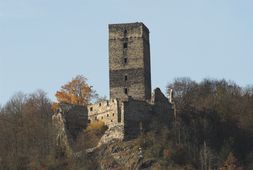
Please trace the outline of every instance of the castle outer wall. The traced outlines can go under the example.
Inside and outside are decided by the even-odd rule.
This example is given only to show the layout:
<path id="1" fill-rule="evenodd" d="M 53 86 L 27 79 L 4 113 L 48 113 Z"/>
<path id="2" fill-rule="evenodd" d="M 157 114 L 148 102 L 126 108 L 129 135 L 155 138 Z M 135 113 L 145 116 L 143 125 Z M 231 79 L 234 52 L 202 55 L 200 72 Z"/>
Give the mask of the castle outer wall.
<path id="1" fill-rule="evenodd" d="M 143 132 L 148 130 L 149 126 L 152 121 L 153 117 L 158 117 L 165 122 L 162 123 L 169 125 L 169 122 L 171 122 L 173 118 L 173 113 L 172 106 L 167 97 L 166 98 L 159 88 L 154 90 L 154 94 L 151 101 L 147 101 L 137 100 L 130 97 L 124 100 L 114 99 L 97 103 L 92 105 L 87 105 L 88 115 L 88 124 L 100 121 L 104 122 L 104 124 L 110 128 L 118 127 L 119 126 L 123 127 L 118 129 L 120 129 L 122 134 L 119 139 L 122 139 L 122 135 L 125 140 L 135 138 Z"/>

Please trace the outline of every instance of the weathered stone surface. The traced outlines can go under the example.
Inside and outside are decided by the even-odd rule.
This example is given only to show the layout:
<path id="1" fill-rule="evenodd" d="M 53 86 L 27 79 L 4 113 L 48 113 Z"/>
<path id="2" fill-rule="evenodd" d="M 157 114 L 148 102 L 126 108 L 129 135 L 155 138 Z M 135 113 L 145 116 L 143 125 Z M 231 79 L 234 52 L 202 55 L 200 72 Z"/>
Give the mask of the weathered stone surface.
<path id="1" fill-rule="evenodd" d="M 57 147 L 61 148 L 65 148 L 65 150 L 70 151 L 72 150 L 71 147 L 73 143 L 72 137 L 71 136 L 69 132 L 66 128 L 66 121 L 62 114 L 62 113 L 57 112 L 59 113 L 55 113 L 52 117 L 52 119 L 56 132 L 56 143 Z"/>
<path id="2" fill-rule="evenodd" d="M 163 165 L 162 167 L 159 161 L 153 158 L 141 158 L 139 154 L 139 147 L 137 142 L 133 140 L 132 141 L 120 142 L 121 141 L 110 142 L 105 145 L 101 145 L 101 146 L 94 149 L 93 150 L 93 151 L 89 153 L 89 157 L 90 159 L 94 159 L 98 162 L 99 166 L 97 169 L 108 170 L 139 170 L 143 169 L 149 170 L 168 169 Z"/>
<path id="3" fill-rule="evenodd" d="M 152 110 L 152 104 L 148 103 L 149 102 L 143 101 L 135 100 L 131 98 L 128 99 L 130 100 L 123 102 L 124 112 L 124 130 L 125 134 L 124 136 L 126 140 L 128 139 L 132 139 L 136 137 L 141 134 L 142 131 L 145 131 L 147 126 L 151 120 Z"/>
<path id="4" fill-rule="evenodd" d="M 135 99 L 144 100 L 150 100 L 151 94 L 151 86 L 150 63 L 150 59 L 149 36 L 149 31 L 147 27 L 142 23 L 130 23 L 128 24 L 113 24 L 109 25 L 109 49 L 110 89 L 110 98 L 115 98 L 126 99 L 126 96 L 131 96 Z"/>
<path id="5" fill-rule="evenodd" d="M 115 140 L 123 140 L 124 138 L 124 126 L 122 125 L 117 125 L 115 126 L 110 128 L 106 130 L 105 134 L 102 137 L 99 143 L 98 142 L 98 146 L 101 146 L 103 144 L 109 143 L 110 141 Z"/>
<path id="6" fill-rule="evenodd" d="M 105 123 L 109 128 L 115 125 L 121 124 L 122 122 L 122 115 L 121 111 L 120 104 L 119 100 L 115 99 L 110 99 L 112 100 L 109 100 L 97 103 L 90 105 L 87 106 L 88 114 L 88 122 L 91 123 L 98 121 L 101 121 Z"/>
<path id="7" fill-rule="evenodd" d="M 173 110 L 172 105 L 173 104 L 169 103 L 169 99 L 166 97 L 164 95 L 159 88 L 157 88 L 154 90 L 154 94 L 153 98 L 154 98 L 152 109 L 156 116 L 162 118 L 160 119 L 164 121 L 164 123 L 170 125 L 169 123 L 173 120 Z"/>
<path id="8" fill-rule="evenodd" d="M 61 104 L 61 107 L 60 105 L 62 116 L 64 117 L 65 121 L 65 127 L 67 130 L 71 135 L 73 139 L 74 141 L 78 135 L 81 131 L 87 127 L 88 123 L 88 112 L 86 107 L 74 105 L 66 104 Z"/>
<path id="9" fill-rule="evenodd" d="M 71 152 L 76 139 L 76 138 L 81 131 L 87 127 L 88 121 L 88 115 L 87 108 L 82 106 L 78 106 L 67 104 L 61 104 L 59 110 L 52 116 L 52 120 L 54 125 L 57 132 L 56 140 L 59 147 L 63 147 L 67 149 L 70 153 Z"/>

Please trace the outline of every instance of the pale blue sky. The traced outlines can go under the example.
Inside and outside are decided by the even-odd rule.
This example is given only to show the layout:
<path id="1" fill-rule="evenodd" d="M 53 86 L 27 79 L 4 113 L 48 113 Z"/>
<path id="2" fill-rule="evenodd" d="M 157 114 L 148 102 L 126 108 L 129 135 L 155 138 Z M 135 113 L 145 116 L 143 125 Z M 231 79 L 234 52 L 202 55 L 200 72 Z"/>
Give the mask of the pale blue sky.
<path id="1" fill-rule="evenodd" d="M 147 25 L 150 30 L 152 81 L 152 88 L 159 86 L 164 92 L 167 83 L 178 77 L 189 77 L 194 80 L 199 81 L 205 78 L 212 78 L 232 80 L 242 86 L 253 84 L 253 0 L 70 0 L 0 0 L 0 104 L 4 104 L 15 92 L 21 91 L 29 93 L 39 89 L 45 90 L 50 98 L 54 101 L 54 93 L 65 83 L 78 74 L 83 74 L 88 78 L 89 82 L 100 95 L 108 95 L 108 24 L 113 23 L 135 22 L 139 21 Z"/>

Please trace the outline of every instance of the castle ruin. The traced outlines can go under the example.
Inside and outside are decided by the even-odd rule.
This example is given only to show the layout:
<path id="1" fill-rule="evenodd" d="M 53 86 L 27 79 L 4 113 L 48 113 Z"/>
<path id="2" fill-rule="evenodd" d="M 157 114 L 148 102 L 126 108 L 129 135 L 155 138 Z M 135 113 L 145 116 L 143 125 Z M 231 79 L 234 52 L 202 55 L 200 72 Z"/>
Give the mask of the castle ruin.
<path id="1" fill-rule="evenodd" d="M 112 139 L 116 139 L 125 140 L 137 137 L 141 132 L 146 129 L 153 116 L 158 116 L 163 117 L 163 120 L 169 123 L 171 116 L 173 115 L 172 106 L 167 97 L 165 97 L 159 88 L 155 89 L 153 95 L 151 95 L 151 78 L 150 55 L 149 32 L 148 28 L 142 23 L 136 22 L 137 23 L 115 24 L 109 24 L 109 74 L 110 96 L 109 100 L 89 105 L 80 111 L 75 111 L 75 106 L 62 107 L 61 111 L 53 116 L 53 120 L 60 117 L 65 124 L 65 130 L 67 131 L 75 137 L 78 130 L 82 129 L 88 126 L 88 124 L 98 121 L 102 121 L 109 128 L 106 133 L 101 139 L 102 143 Z"/>

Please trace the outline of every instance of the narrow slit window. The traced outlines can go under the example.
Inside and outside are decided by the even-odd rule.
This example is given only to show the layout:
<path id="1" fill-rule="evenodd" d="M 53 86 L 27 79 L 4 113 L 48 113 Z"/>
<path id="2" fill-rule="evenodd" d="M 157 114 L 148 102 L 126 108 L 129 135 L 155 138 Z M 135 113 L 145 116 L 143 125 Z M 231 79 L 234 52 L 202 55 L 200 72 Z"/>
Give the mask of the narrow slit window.
<path id="1" fill-rule="evenodd" d="M 93 111 L 93 109 L 94 108 L 90 107 L 90 111 Z"/>
<path id="2" fill-rule="evenodd" d="M 128 76 L 126 75 L 125 74 L 124 80 L 127 81 L 128 80 Z"/>
<path id="3" fill-rule="evenodd" d="M 127 39 L 127 30 L 124 30 L 124 38 Z"/>
<path id="4" fill-rule="evenodd" d="M 127 58 L 124 58 L 124 64 L 127 64 L 128 60 Z"/>
<path id="5" fill-rule="evenodd" d="M 128 44 L 125 42 L 123 45 L 124 49 L 128 48 Z"/>
<path id="6" fill-rule="evenodd" d="M 124 92 L 127 96 L 128 93 L 128 89 L 126 88 L 124 88 Z"/>

